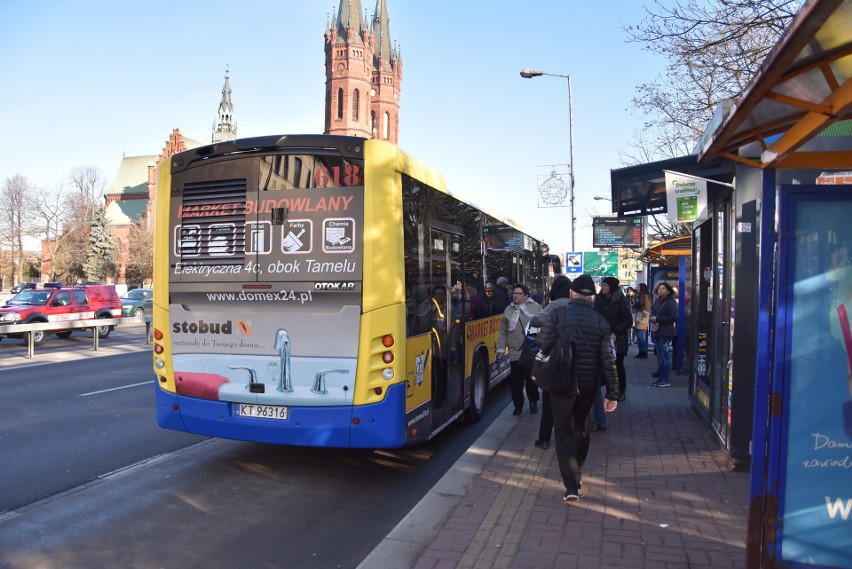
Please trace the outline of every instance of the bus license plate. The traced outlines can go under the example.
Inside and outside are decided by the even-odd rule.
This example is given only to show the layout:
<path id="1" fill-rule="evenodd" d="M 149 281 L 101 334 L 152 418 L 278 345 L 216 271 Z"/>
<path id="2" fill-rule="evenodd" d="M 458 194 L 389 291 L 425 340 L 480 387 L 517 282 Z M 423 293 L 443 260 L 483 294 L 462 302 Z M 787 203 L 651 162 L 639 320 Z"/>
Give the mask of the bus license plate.
<path id="1" fill-rule="evenodd" d="M 236 404 L 236 415 L 244 417 L 265 418 L 270 419 L 287 420 L 288 408 L 283 406 L 248 404 Z"/>

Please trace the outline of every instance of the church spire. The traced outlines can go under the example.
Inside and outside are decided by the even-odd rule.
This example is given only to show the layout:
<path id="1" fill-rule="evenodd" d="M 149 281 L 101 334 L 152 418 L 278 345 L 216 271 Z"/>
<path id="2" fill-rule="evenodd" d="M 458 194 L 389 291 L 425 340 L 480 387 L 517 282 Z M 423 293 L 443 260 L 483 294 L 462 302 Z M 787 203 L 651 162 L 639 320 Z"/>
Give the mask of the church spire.
<path id="1" fill-rule="evenodd" d="M 402 76 L 402 63 L 398 49 L 393 45 L 390 32 L 390 20 L 385 0 L 377 0 L 371 28 L 374 45 L 371 98 L 370 103 L 372 137 L 385 139 L 398 144 L 400 99 Z"/>
<path id="2" fill-rule="evenodd" d="M 219 107 L 218 124 L 214 124 L 212 139 L 212 143 L 234 140 L 236 136 L 237 129 L 233 114 L 233 105 L 231 99 L 231 89 L 229 81 L 229 69 L 226 65 L 225 80 L 222 90 L 222 96 Z"/>
<path id="3" fill-rule="evenodd" d="M 386 0 L 377 0 L 375 13 L 371 19 L 365 14 L 361 15 L 361 2 L 357 0 L 340 0 L 337 14 L 325 28 L 326 84 L 325 133 L 383 139 L 397 143 L 399 130 L 399 103 L 402 74 L 402 63 L 398 49 L 392 44 Z"/>
<path id="4" fill-rule="evenodd" d="M 391 41 L 390 26 L 386 3 L 386 0 L 377 0 L 375 12 L 372 24 L 372 34 L 375 39 L 375 47 L 374 56 L 376 60 L 374 66 L 378 69 L 379 60 L 383 61 L 385 65 L 389 65 L 395 57 Z"/>
<path id="5" fill-rule="evenodd" d="M 337 35 L 344 39 L 358 44 L 363 38 L 364 24 L 361 18 L 361 13 L 360 0 L 341 0 L 339 10 L 337 21 Z M 353 32 L 352 38 L 349 37 L 349 29 Z"/>

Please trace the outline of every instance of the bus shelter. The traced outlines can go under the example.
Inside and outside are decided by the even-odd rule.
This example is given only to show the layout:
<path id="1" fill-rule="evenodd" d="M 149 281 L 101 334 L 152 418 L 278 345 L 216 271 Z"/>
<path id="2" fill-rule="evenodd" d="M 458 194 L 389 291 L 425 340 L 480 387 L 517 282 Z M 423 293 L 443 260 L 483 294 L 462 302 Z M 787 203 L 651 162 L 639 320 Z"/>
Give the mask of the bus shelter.
<path id="1" fill-rule="evenodd" d="M 852 335 L 849 312 L 852 306 L 852 121 L 852 0 L 808 0 L 743 93 L 722 111 L 699 148 L 699 163 L 712 163 L 724 157 L 736 164 L 735 230 L 733 236 L 737 257 L 753 243 L 756 247 L 757 303 L 745 306 L 737 293 L 737 336 L 741 314 L 756 321 L 754 418 L 748 556 L 749 568 L 806 567 L 852 568 L 852 364 Z"/>
<path id="2" fill-rule="evenodd" d="M 747 540 L 749 569 L 808 567 L 852 569 L 852 329 L 849 312 L 852 308 L 852 97 L 852 0 L 808 0 L 739 98 L 720 104 L 694 155 L 612 171 L 613 211 L 620 215 L 655 215 L 667 212 L 663 174 L 666 169 L 708 178 L 708 217 L 691 228 L 692 321 L 690 394 L 729 454 L 733 466 L 751 466 L 751 499 Z"/>
<path id="3" fill-rule="evenodd" d="M 691 260 L 692 240 L 691 236 L 681 236 L 651 245 L 644 250 L 639 260 L 647 264 L 647 284 L 652 294 L 661 281 L 667 282 L 678 290 L 678 321 L 676 329 L 676 337 L 673 343 L 673 370 L 680 374 L 685 374 L 690 365 L 691 349 L 689 340 L 691 327 Z"/>
<path id="4" fill-rule="evenodd" d="M 650 267 L 648 283 L 650 290 L 662 279 L 678 288 L 679 317 L 673 362 L 679 381 L 687 381 L 690 402 L 726 452 L 734 469 L 747 469 L 750 461 L 753 420 L 755 364 L 753 356 L 756 347 L 754 333 L 756 317 L 741 314 L 734 334 L 734 299 L 743 299 L 745 306 L 753 306 L 757 296 L 757 280 L 754 272 L 758 255 L 754 243 L 747 240 L 752 234 L 736 233 L 737 221 L 734 211 L 736 193 L 731 187 L 735 175 L 736 163 L 726 157 L 700 164 L 696 154 L 611 171 L 613 209 L 619 215 L 660 215 L 668 213 L 665 178 L 665 172 L 675 172 L 707 179 L 707 215 L 689 225 L 690 234 L 650 246 L 642 255 Z"/>

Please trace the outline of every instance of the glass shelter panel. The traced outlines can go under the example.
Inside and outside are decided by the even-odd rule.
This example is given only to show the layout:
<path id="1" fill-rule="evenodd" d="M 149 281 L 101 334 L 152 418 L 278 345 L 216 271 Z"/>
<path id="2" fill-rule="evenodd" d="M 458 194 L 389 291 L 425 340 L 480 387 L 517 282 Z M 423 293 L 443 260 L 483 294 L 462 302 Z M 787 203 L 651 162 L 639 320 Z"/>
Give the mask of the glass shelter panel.
<path id="1" fill-rule="evenodd" d="M 787 200 L 782 198 L 780 235 L 789 237 L 781 240 L 778 315 L 778 364 L 775 378 L 783 387 L 783 418 L 781 430 L 780 477 L 783 486 L 779 497 L 780 547 L 782 561 L 825 567 L 852 568 L 852 482 L 852 346 L 852 223 L 852 192 L 841 190 L 830 196 L 810 194 L 806 188 L 790 188 Z"/>

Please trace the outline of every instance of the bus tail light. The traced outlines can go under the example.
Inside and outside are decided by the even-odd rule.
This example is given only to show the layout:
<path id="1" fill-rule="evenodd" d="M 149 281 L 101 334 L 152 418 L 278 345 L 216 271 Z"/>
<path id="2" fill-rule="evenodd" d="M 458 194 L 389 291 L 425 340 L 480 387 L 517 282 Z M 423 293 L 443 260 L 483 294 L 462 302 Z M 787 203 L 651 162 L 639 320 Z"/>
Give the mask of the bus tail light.
<path id="1" fill-rule="evenodd" d="M 383 392 L 383 388 L 381 387 L 375 387 L 373 391 L 377 396 L 381 396 Z"/>
<path id="2" fill-rule="evenodd" d="M 164 350 L 164 349 L 161 344 L 155 344 L 154 347 L 154 352 L 157 354 L 162 354 Z"/>
<path id="3" fill-rule="evenodd" d="M 387 348 L 389 348 L 394 345 L 394 339 L 392 335 L 389 334 L 382 337 L 382 345 Z"/>
<path id="4" fill-rule="evenodd" d="M 392 352 L 388 351 L 382 353 L 382 361 L 387 364 L 391 364 L 394 360 L 394 356 Z"/>
<path id="5" fill-rule="evenodd" d="M 162 340 L 164 336 L 163 332 L 158 329 L 155 328 L 154 331 L 153 335 L 155 340 Z"/>
<path id="6" fill-rule="evenodd" d="M 382 370 L 382 378 L 388 381 L 392 380 L 394 377 L 394 372 L 392 368 L 386 368 Z"/>

